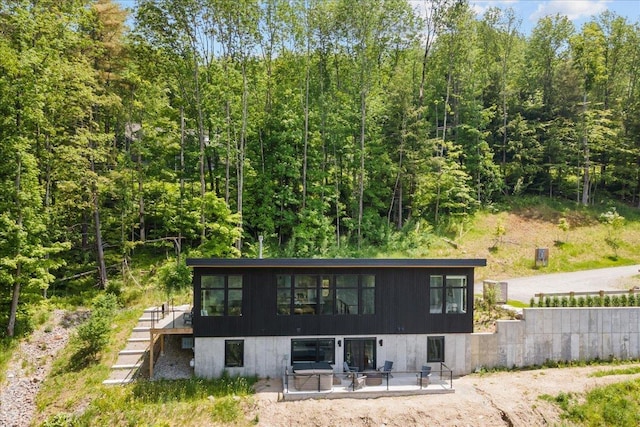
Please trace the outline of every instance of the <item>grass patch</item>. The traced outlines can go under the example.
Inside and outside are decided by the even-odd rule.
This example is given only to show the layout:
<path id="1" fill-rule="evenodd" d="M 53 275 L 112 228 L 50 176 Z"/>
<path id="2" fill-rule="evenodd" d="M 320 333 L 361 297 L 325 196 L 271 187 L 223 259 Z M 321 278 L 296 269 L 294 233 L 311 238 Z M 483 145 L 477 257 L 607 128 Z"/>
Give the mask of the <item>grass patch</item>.
<path id="1" fill-rule="evenodd" d="M 528 308 L 529 306 L 530 305 L 521 301 L 513 300 L 508 300 L 507 303 L 509 306 L 517 308 Z"/>
<path id="2" fill-rule="evenodd" d="M 606 426 L 630 427 L 640 425 L 640 380 L 636 380 L 613 384 L 595 389 L 587 393 L 584 397 L 569 393 L 561 393 L 556 396 L 543 395 L 539 398 L 556 404 L 563 412 L 562 416 L 573 423 L 590 426 Z"/>
<path id="3" fill-rule="evenodd" d="M 622 368 L 610 370 L 596 372 L 590 375 L 592 377 L 602 377 L 616 375 L 632 375 L 640 373 L 640 366 L 634 366 L 632 367 Z"/>
<path id="4" fill-rule="evenodd" d="M 18 344 L 18 341 L 12 338 L 6 337 L 2 337 L 0 340 L 0 383 L 4 383 L 6 374 L 7 366 Z"/>
<path id="5" fill-rule="evenodd" d="M 251 394 L 253 385 L 257 380 L 256 378 L 232 377 L 225 373 L 221 378 L 210 380 L 199 378 L 180 380 L 140 381 L 133 384 L 131 398 L 135 401 L 157 404 L 181 401 L 185 402 L 205 399 L 210 396 L 218 397 L 231 395 L 244 396 Z"/>
<path id="6" fill-rule="evenodd" d="M 254 422 L 245 418 L 245 412 L 250 412 L 252 387 L 257 379 L 224 375 L 220 378 L 209 380 L 202 379 L 149 381 L 144 380 L 124 386 L 97 386 L 100 394 L 92 400 L 81 414 L 74 415 L 70 407 L 45 421 L 45 425 L 56 425 L 57 418 L 61 417 L 66 423 L 60 425 L 87 426 L 102 425 L 119 426 L 142 425 L 167 426 L 176 425 L 177 420 L 181 420 L 180 425 L 206 425 L 219 424 L 250 425 Z"/>

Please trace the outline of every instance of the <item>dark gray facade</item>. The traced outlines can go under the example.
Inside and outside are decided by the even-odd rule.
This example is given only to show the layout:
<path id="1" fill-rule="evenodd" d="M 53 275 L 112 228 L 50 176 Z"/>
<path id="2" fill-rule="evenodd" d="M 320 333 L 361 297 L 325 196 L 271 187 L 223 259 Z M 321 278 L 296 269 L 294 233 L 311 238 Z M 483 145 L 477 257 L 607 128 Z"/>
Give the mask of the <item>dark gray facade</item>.
<path id="1" fill-rule="evenodd" d="M 195 337 L 326 336 L 346 335 L 429 334 L 471 333 L 473 329 L 473 297 L 474 268 L 487 265 L 485 259 L 187 259 L 187 265 L 193 267 L 194 303 L 194 315 L 193 324 Z"/>

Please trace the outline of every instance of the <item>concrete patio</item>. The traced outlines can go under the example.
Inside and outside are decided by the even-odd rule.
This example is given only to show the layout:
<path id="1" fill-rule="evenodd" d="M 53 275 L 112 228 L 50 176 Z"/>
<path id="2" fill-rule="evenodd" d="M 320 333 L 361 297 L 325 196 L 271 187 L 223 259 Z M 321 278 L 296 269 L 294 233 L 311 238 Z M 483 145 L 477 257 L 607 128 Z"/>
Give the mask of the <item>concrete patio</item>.
<path id="1" fill-rule="evenodd" d="M 320 399 L 353 398 L 372 398 L 417 395 L 455 393 L 451 371 L 433 371 L 427 383 L 426 379 L 420 386 L 420 372 L 413 371 L 399 372 L 394 371 L 388 377 L 384 374 L 379 377 L 367 378 L 366 372 L 358 373 L 358 379 L 365 379 L 357 382 L 354 390 L 353 380 L 348 373 L 333 373 L 333 386 L 329 389 L 320 391 L 316 389 L 312 391 L 306 386 L 304 391 L 295 388 L 294 374 L 286 374 L 283 378 L 283 400 Z M 315 375 L 310 381 L 320 382 L 320 375 Z"/>

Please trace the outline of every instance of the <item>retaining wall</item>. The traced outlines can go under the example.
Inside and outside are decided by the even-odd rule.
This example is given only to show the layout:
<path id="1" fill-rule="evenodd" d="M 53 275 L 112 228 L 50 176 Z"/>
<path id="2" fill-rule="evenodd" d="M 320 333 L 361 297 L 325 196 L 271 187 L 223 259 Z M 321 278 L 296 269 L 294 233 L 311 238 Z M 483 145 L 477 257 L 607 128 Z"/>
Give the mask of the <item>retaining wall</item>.
<path id="1" fill-rule="evenodd" d="M 468 364 L 460 374 L 472 372 L 481 367 L 519 367 L 540 365 L 548 361 L 588 360 L 613 358 L 624 359 L 640 359 L 640 307 L 629 307 L 599 308 L 531 308 L 523 310 L 523 320 L 498 321 L 496 333 L 490 334 L 472 334 L 469 338 Z"/>

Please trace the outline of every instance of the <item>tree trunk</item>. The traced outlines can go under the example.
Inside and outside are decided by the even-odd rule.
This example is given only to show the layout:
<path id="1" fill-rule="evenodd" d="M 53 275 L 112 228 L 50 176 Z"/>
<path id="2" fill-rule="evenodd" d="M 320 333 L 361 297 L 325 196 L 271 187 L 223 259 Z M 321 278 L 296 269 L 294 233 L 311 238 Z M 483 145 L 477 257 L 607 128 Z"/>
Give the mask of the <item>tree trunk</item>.
<path id="1" fill-rule="evenodd" d="M 21 264 L 18 260 L 16 267 L 12 292 L 12 297 L 7 328 L 7 334 L 10 338 L 14 336 L 15 323 L 16 319 L 20 292 L 21 288 L 20 276 L 21 272 Z M 22 166 L 20 153 L 18 152 L 18 160 L 15 184 L 16 193 L 15 198 L 15 202 L 18 214 L 17 223 L 19 229 L 21 229 L 23 220 L 22 218 L 20 190 L 21 192 L 21 166 Z M 20 255 L 21 247 L 16 248 L 16 255 Z"/>
<path id="2" fill-rule="evenodd" d="M 142 243 L 146 240 L 145 215 L 145 207 L 144 196 L 143 181 L 142 160 L 142 156 L 139 151 L 137 160 L 138 178 L 139 206 L 139 238 Z"/>
<path id="3" fill-rule="evenodd" d="M 365 148 L 366 115 L 366 91 L 363 87 L 361 94 L 361 122 L 360 145 L 360 168 L 358 182 L 359 189 L 358 222 L 358 249 L 360 249 L 362 240 L 362 229 L 361 231 L 363 216 L 363 208 L 364 186 Z"/>
<path id="4" fill-rule="evenodd" d="M 583 168 L 583 188 L 582 195 L 581 204 L 586 206 L 589 204 L 590 186 L 590 154 L 588 142 L 587 129 L 587 120 L 586 116 L 587 112 L 587 95 L 585 90 L 583 97 L 584 130 L 583 139 L 584 160 L 585 162 Z"/>
<path id="5" fill-rule="evenodd" d="M 97 186 L 97 183 L 94 183 L 92 198 L 93 198 L 94 221 L 98 268 L 99 276 L 99 284 L 98 282 L 99 289 L 105 289 L 107 282 L 106 264 L 105 264 L 103 244 L 101 232 L 101 225 L 99 205 L 99 198 Z M 91 161 L 91 170 L 95 175 L 95 164 L 92 158 Z"/>
<path id="6" fill-rule="evenodd" d="M 237 210 L 239 217 L 239 223 L 238 225 L 241 231 L 243 227 L 243 197 L 244 175 L 244 171 L 245 149 L 248 120 L 248 87 L 246 65 L 246 57 L 242 64 L 242 78 L 243 82 L 242 103 L 242 122 L 240 139 L 239 144 L 238 161 L 237 172 L 238 176 L 237 195 Z M 241 251 L 242 245 L 242 236 L 237 239 L 236 245 L 237 249 Z"/>

